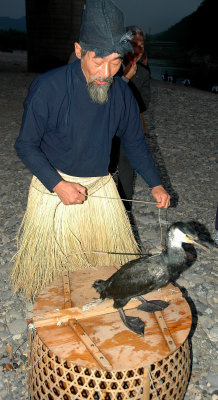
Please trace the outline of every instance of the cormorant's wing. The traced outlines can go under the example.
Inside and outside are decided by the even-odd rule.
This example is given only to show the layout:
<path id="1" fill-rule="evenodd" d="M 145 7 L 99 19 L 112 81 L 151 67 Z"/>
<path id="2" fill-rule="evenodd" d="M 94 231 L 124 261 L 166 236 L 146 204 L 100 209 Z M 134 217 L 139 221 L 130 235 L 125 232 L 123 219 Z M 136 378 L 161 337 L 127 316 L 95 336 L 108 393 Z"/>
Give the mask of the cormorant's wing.
<path id="1" fill-rule="evenodd" d="M 149 259 L 148 258 L 144 259 L 142 258 L 135 260 L 131 261 L 124 265 L 117 271 L 107 280 L 106 297 L 116 299 L 130 298 L 139 295 L 145 294 L 149 292 L 162 286 L 168 282 L 168 274 L 167 267 L 163 261 L 161 254 L 157 256 Z"/>

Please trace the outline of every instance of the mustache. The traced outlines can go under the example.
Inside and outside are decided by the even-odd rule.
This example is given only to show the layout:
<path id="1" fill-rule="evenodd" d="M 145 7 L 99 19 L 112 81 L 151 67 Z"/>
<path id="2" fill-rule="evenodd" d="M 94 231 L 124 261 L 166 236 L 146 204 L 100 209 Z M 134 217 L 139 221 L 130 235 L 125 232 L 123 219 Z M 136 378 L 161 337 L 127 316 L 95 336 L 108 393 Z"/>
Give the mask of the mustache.
<path id="1" fill-rule="evenodd" d="M 100 77 L 96 77 L 98 76 L 94 77 L 88 82 L 91 83 L 96 81 L 96 80 L 101 82 L 105 82 L 109 84 L 112 84 L 113 80 L 113 77 L 104 78 Z"/>

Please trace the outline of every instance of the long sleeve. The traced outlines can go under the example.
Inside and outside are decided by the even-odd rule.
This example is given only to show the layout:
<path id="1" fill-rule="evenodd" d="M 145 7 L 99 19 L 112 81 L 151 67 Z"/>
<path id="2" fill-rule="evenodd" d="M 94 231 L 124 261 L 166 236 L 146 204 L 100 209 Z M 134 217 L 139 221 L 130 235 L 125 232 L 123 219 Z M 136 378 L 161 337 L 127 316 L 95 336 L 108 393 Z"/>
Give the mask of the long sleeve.
<path id="1" fill-rule="evenodd" d="M 125 153 L 134 169 L 139 173 L 149 186 L 149 187 L 153 187 L 161 184 L 161 180 L 157 170 L 155 166 L 153 158 L 148 149 L 144 135 L 142 130 L 141 123 L 138 106 L 132 94 L 128 96 L 128 100 L 126 103 L 126 107 L 124 111 L 124 116 L 118 132 L 116 136 L 119 136 Z"/>
<path id="2" fill-rule="evenodd" d="M 46 156 L 42 151 L 40 147 L 41 141 L 47 125 L 48 117 L 48 107 L 45 93 L 41 94 L 41 90 L 38 84 L 38 79 L 33 84 L 24 105 L 24 113 L 20 133 L 16 141 L 15 146 L 18 155 L 30 171 L 51 191 L 56 184 L 62 180 L 62 178 L 48 160 Z"/>
<path id="3" fill-rule="evenodd" d="M 147 110 L 149 105 L 150 99 L 150 74 L 147 68 L 139 61 L 137 64 L 137 71 L 135 75 L 133 76 L 129 82 L 129 86 L 133 93 L 139 106 L 140 112 L 143 112 Z"/>

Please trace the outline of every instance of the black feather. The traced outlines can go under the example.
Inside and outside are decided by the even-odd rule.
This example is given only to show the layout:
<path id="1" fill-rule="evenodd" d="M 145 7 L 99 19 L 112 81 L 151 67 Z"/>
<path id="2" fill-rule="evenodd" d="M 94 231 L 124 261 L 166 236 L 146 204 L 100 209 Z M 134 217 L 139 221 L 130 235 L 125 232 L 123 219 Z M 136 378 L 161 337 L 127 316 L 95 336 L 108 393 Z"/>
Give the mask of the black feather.
<path id="1" fill-rule="evenodd" d="M 152 257 L 145 256 L 135 260 L 130 261 L 124 265 L 110 277 L 106 281 L 98 280 L 93 283 L 93 286 L 99 294 L 101 299 L 109 298 L 114 300 L 114 307 L 120 310 L 123 307 L 128 303 L 131 298 L 144 295 L 156 289 L 166 286 L 169 282 L 173 282 L 178 278 L 181 273 L 187 266 L 185 262 L 187 257 L 181 242 L 181 246 L 175 248 L 171 246 L 170 239 L 173 233 L 177 229 L 186 234 L 191 234 L 192 236 L 196 233 L 193 228 L 193 224 L 178 222 L 171 225 L 168 232 L 167 238 L 166 249 L 159 255 Z M 131 328 L 128 322 L 123 322 L 132 330 L 133 323 L 131 319 Z M 153 304 L 153 312 L 156 310 Z M 122 311 L 122 319 L 125 317 Z M 139 333 L 137 328 L 135 332 Z"/>

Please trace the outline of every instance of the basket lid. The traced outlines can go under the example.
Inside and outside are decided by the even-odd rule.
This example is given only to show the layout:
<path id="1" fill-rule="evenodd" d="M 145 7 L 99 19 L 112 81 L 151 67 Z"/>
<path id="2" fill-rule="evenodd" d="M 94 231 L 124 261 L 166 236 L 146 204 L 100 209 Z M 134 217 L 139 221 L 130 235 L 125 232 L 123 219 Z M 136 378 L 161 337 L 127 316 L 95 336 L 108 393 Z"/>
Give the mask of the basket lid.
<path id="1" fill-rule="evenodd" d="M 141 318 L 145 323 L 145 335 L 142 337 L 127 329 L 121 320 L 118 312 L 113 306 L 113 300 L 107 300 L 84 311 L 82 307 L 99 297 L 92 285 L 96 279 L 106 279 L 112 275 L 119 266 L 114 266 L 80 270 L 71 273 L 65 272 L 62 277 L 57 279 L 41 291 L 36 300 L 34 306 L 33 320 L 39 336 L 45 345 L 55 354 L 63 359 L 88 368 L 100 368 L 108 370 L 116 370 L 134 368 L 152 364 L 170 355 L 183 344 L 189 333 L 192 321 L 190 308 L 179 289 L 171 284 L 159 290 L 151 292 L 143 297 L 147 300 L 162 300 L 167 301 L 171 304 L 163 311 L 152 314 L 141 311 L 136 308 L 141 302 L 133 298 L 124 308 L 127 314 Z"/>

